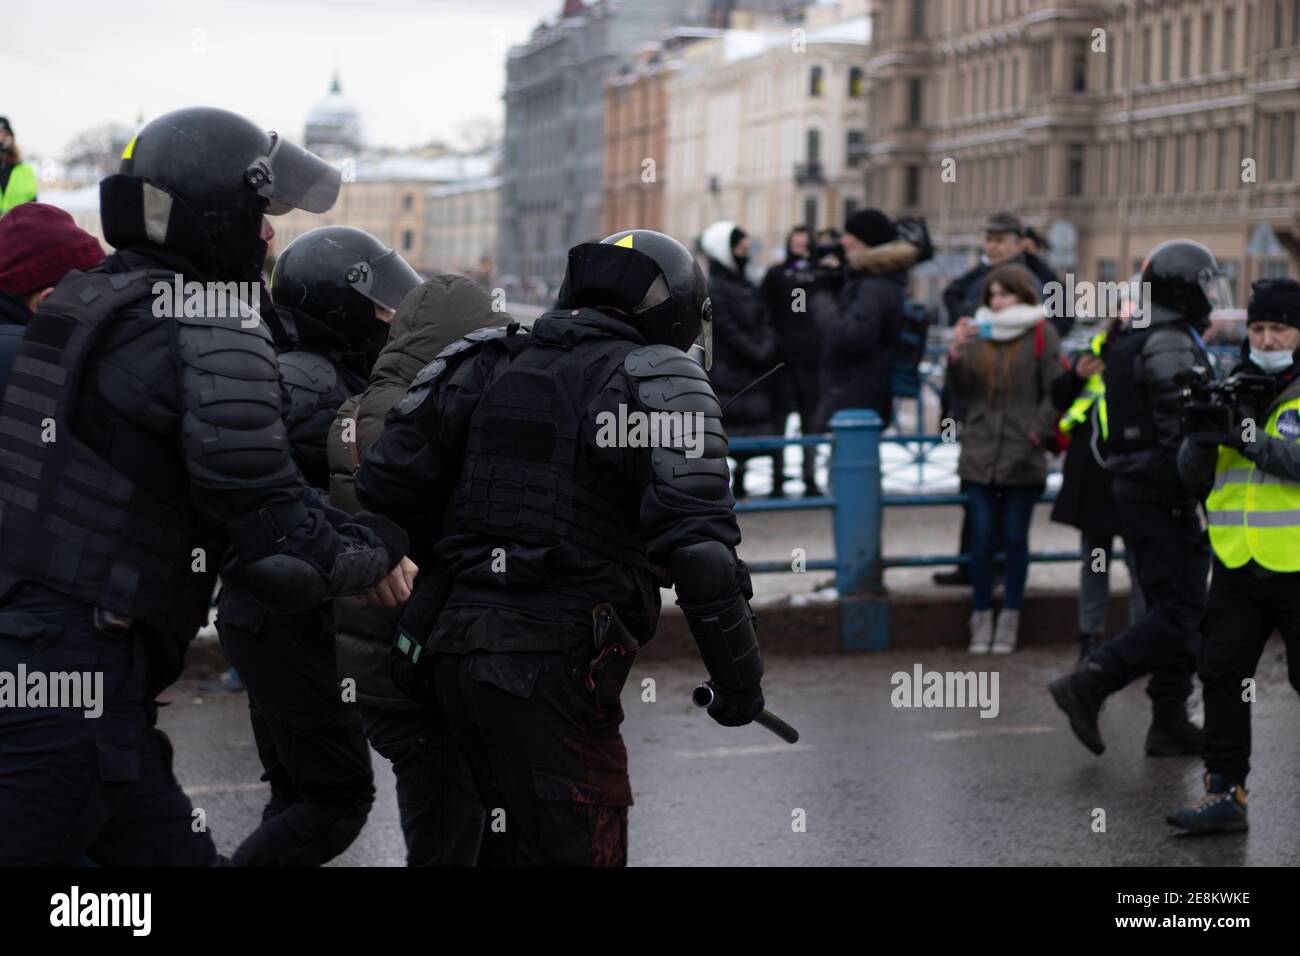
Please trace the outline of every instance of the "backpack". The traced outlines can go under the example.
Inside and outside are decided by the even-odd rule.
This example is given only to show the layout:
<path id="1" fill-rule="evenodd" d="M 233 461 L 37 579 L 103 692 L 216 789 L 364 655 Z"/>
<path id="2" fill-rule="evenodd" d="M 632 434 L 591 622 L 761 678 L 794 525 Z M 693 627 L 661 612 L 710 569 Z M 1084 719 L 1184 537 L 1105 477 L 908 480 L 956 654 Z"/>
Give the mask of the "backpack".
<path id="1" fill-rule="evenodd" d="M 904 299 L 898 331 L 894 344 L 893 364 L 891 374 L 891 391 L 894 398 L 916 398 L 920 396 L 922 384 L 919 366 L 925 355 L 929 327 L 934 323 L 931 311 L 923 304 Z"/>
<path id="2" fill-rule="evenodd" d="M 1071 442 L 1071 434 L 1061 428 L 1058 416 L 1054 425 L 1054 432 L 1041 441 L 1043 449 L 1052 454 L 1060 454 L 1068 450 Z M 1034 351 L 1035 359 L 1041 359 L 1045 346 L 1044 320 L 1035 326 L 1035 334 Z M 1069 363 L 1063 357 L 1062 361 L 1069 369 Z"/>

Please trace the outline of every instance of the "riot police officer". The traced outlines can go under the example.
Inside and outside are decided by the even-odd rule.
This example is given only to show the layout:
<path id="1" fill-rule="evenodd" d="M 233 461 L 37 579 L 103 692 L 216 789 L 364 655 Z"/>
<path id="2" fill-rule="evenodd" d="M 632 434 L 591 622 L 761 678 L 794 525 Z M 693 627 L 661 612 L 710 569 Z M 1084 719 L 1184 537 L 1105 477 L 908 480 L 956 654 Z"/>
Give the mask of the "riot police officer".
<path id="1" fill-rule="evenodd" d="M 94 271 L 69 273 L 31 319 L 0 414 L 0 669 L 10 673 L 103 674 L 98 717 L 49 701 L 47 706 L 0 709 L 0 863 L 205 864 L 216 861 L 215 846 L 171 772 L 171 745 L 155 725 L 157 695 L 179 676 L 186 647 L 206 615 L 222 554 L 231 554 L 221 573 L 269 606 L 287 612 L 313 606 L 333 595 L 365 592 L 379 583 L 388 603 L 405 597 L 407 588 L 398 564 L 408 546 L 403 532 L 386 519 L 323 510 L 301 480 L 284 439 L 277 368 L 267 325 L 250 309 L 270 231 L 263 216 L 297 208 L 324 212 L 336 199 L 340 176 L 320 159 L 231 112 L 197 107 L 167 114 L 146 125 L 126 147 L 120 173 L 101 182 L 104 237 L 119 251 Z"/>
<path id="2" fill-rule="evenodd" d="M 710 312 L 704 275 L 684 245 L 655 231 L 632 230 L 572 248 L 557 307 L 523 335 L 514 327 L 476 332 L 447 349 L 418 375 L 357 472 L 361 503 L 379 508 L 412 531 L 415 557 L 433 552 L 437 575 L 424 574 L 404 617 L 397 647 L 432 662 L 438 700 L 469 756 L 485 807 L 505 810 L 505 832 L 518 864 L 624 865 L 628 806 L 632 803 L 618 697 L 637 646 L 652 637 L 660 608 L 659 586 L 672 583 L 718 694 L 709 712 L 721 725 L 746 725 L 763 709 L 762 665 L 749 604 L 750 576 L 734 550 L 740 538 L 730 486 L 721 411 L 708 381 Z M 655 444 L 636 425 L 673 417 L 687 425 Z M 706 357 L 700 364 L 682 350 L 693 348 Z"/>
<path id="3" fill-rule="evenodd" d="M 1184 375 L 1195 367 L 1210 365 L 1200 334 L 1208 326 L 1212 310 L 1227 305 L 1230 298 L 1224 278 L 1212 253 L 1200 243 L 1177 239 L 1157 246 L 1150 254 L 1142 271 L 1143 294 L 1129 327 L 1112 331 L 1102 352 L 1107 410 L 1105 437 L 1106 469 L 1112 476 L 1116 514 L 1127 547 L 1133 554 L 1147 610 L 1142 618 L 1087 658 L 1079 669 L 1050 683 L 1050 690 L 1080 741 L 1097 755 L 1105 750 L 1096 721 L 1105 698 L 1143 675 L 1152 674 L 1147 690 L 1153 706 L 1153 720 L 1145 742 L 1148 755 L 1200 754 L 1203 734 L 1186 716 L 1198 646 L 1197 631 L 1204 608 L 1210 556 L 1197 500 L 1180 479 L 1176 462 L 1182 439 L 1181 410 Z"/>
<path id="4" fill-rule="evenodd" d="M 279 319 L 291 330 L 295 344 L 278 355 L 281 373 L 288 397 L 286 423 L 295 459 L 312 487 L 328 490 L 329 481 L 325 439 L 341 402 L 366 390 L 372 367 L 386 341 L 391 320 L 403 297 L 421 283 L 419 276 L 399 254 L 362 229 L 331 225 L 306 232 L 289 244 L 277 260 L 271 279 L 271 293 Z"/>
<path id="5" fill-rule="evenodd" d="M 1255 696 L 1248 689 L 1267 641 L 1276 628 L 1285 640 L 1291 685 L 1300 691 L 1300 365 L 1295 358 L 1300 342 L 1300 282 L 1290 279 L 1261 279 L 1254 283 L 1247 313 L 1248 339 L 1243 345 L 1243 362 L 1235 372 L 1269 381 L 1263 397 L 1244 401 L 1228 444 L 1198 443 L 1193 434 L 1183 443 L 1178 464 L 1188 488 L 1205 497 L 1213 564 L 1199 669 L 1205 693 L 1205 798 L 1167 818 L 1171 824 L 1194 833 L 1240 831 L 1248 828 L 1246 781 L 1251 750 L 1250 708 Z"/>
<path id="6" fill-rule="evenodd" d="M 260 825 L 241 844 L 231 858 L 236 865 L 321 865 L 343 852 L 360 833 L 375 798 L 369 750 L 351 694 L 345 699 L 336 665 L 332 608 L 328 602 L 290 614 L 274 614 L 236 583 L 223 588 L 219 602 L 218 629 L 224 653 L 248 689 L 250 721 L 271 794 Z M 418 275 L 398 254 L 361 229 L 324 226 L 300 235 L 279 255 L 269 283 L 276 317 L 294 343 L 278 356 L 286 403 L 285 422 L 292 455 L 312 488 L 328 491 L 327 436 L 340 403 L 366 388 L 370 369 L 386 338 L 390 319 L 402 298 L 420 283 Z"/>

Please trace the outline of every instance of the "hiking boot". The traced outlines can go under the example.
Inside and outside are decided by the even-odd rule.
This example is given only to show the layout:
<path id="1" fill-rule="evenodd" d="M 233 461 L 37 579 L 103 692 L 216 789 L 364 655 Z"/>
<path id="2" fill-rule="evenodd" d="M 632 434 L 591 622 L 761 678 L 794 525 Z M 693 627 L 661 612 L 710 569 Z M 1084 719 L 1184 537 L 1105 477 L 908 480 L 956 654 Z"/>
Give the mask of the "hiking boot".
<path id="1" fill-rule="evenodd" d="M 1248 827 L 1247 792 L 1242 784 L 1229 783 L 1222 775 L 1207 773 L 1205 777 L 1206 795 L 1193 806 L 1181 809 L 1166 818 L 1168 823 L 1190 833 L 1201 834 L 1247 831 Z"/>

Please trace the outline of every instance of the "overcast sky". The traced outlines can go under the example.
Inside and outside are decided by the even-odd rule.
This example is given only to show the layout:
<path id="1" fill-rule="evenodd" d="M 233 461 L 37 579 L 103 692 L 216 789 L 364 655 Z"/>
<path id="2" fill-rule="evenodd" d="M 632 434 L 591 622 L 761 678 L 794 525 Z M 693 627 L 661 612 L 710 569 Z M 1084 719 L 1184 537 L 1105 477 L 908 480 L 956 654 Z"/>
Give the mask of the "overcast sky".
<path id="1" fill-rule="evenodd" d="M 233 110 L 299 141 L 310 105 L 326 93 L 336 65 L 340 70 L 344 94 L 360 109 L 367 145 L 410 146 L 438 138 L 454 141 L 458 123 L 482 117 L 503 119 L 504 56 L 509 46 L 526 40 L 535 23 L 562 10 L 561 0 L 157 0 L 22 0 L 4 4 L 4 25 L 0 29 L 0 115 L 7 115 L 26 154 L 58 157 L 80 130 L 110 121 L 132 125 L 178 107 L 206 104 Z"/>

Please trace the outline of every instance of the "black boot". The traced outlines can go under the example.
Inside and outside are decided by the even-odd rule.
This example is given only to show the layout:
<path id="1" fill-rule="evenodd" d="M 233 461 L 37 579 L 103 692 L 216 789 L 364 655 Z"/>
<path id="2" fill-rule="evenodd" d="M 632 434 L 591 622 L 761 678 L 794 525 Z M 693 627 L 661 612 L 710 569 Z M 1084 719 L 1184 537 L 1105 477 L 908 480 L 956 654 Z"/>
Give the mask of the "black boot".
<path id="1" fill-rule="evenodd" d="M 1145 750 L 1147 756 L 1156 757 L 1179 756 L 1201 756 L 1204 745 L 1204 730 L 1190 721 L 1187 715 L 1185 703 L 1180 702 L 1176 704 L 1160 704 L 1153 706 L 1153 720 L 1146 737 Z"/>
<path id="2" fill-rule="evenodd" d="M 1080 741 L 1096 755 L 1103 754 L 1105 747 L 1098 728 L 1098 717 L 1105 699 L 1115 687 L 1097 664 L 1088 664 L 1071 673 L 1049 683 L 1049 689 L 1056 703 L 1068 716 L 1071 728 Z"/>
<path id="3" fill-rule="evenodd" d="M 1080 649 L 1079 653 L 1078 664 L 1082 665 L 1091 654 L 1101 646 L 1101 634 L 1081 632 L 1079 636 L 1079 643 Z"/>
<path id="4" fill-rule="evenodd" d="M 960 565 L 956 570 L 945 572 L 935 572 L 932 577 L 934 584 L 950 586 L 968 586 L 972 583 L 968 565 Z"/>

